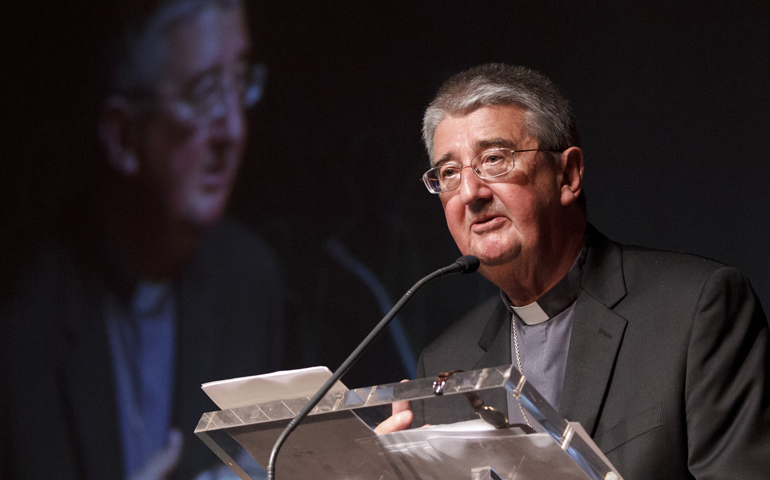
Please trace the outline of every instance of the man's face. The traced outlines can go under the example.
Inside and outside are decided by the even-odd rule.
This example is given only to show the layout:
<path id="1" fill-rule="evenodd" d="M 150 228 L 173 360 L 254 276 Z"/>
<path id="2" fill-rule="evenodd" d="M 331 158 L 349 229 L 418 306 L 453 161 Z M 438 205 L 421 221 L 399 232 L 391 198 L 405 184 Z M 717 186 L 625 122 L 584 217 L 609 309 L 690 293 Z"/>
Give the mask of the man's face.
<path id="1" fill-rule="evenodd" d="M 245 122 L 243 108 L 233 85 L 243 76 L 246 66 L 249 41 L 241 8 L 218 9 L 210 6 L 197 16 L 171 29 L 166 36 L 165 66 L 161 69 L 156 102 L 139 128 L 137 137 L 138 181 L 151 190 L 153 197 L 159 200 L 158 208 L 167 221 L 197 228 L 210 226 L 220 218 L 226 205 L 241 159 L 245 137 Z M 210 114 L 202 114 L 199 101 L 218 86 L 225 85 L 226 94 Z"/>
<path id="2" fill-rule="evenodd" d="M 539 152 L 524 152 L 514 154 L 515 161 L 513 170 L 507 174 L 490 180 L 482 180 L 469 168 L 463 168 L 460 186 L 440 195 L 449 229 L 462 254 L 478 256 L 482 265 L 481 270 L 486 276 L 490 268 L 509 264 L 519 276 L 532 276 L 548 252 L 548 244 L 558 229 L 560 206 L 560 175 L 557 168 Z M 515 150 L 534 149 L 539 147 L 538 142 L 525 133 L 525 111 L 516 106 L 491 106 L 481 108 L 465 116 L 447 116 L 436 128 L 434 140 L 434 166 L 443 161 L 454 161 L 467 166 L 473 157 L 490 148 L 503 147 Z"/>

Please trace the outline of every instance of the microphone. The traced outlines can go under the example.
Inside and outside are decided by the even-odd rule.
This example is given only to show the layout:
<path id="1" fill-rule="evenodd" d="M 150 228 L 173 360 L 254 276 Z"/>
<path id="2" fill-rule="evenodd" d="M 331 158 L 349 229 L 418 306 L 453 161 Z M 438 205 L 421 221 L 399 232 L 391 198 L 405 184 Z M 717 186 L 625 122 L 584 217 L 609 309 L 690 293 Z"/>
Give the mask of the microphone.
<path id="1" fill-rule="evenodd" d="M 272 449 L 267 468 L 267 480 L 275 480 L 275 466 L 278 454 L 284 442 L 299 424 L 328 392 L 331 388 L 351 367 L 369 345 L 381 332 L 411 298 L 414 293 L 425 284 L 439 277 L 450 274 L 457 273 L 465 274 L 474 272 L 479 268 L 480 262 L 478 258 L 469 254 L 456 260 L 453 264 L 440 269 L 421 279 L 407 291 L 388 313 L 340 366 L 302 409 L 290 422 L 278 438 Z"/>
<path id="2" fill-rule="evenodd" d="M 478 258 L 472 255 L 466 255 L 459 258 L 451 265 L 439 270 L 443 272 L 441 275 L 454 273 L 466 274 L 475 272 L 479 268 L 480 262 Z"/>

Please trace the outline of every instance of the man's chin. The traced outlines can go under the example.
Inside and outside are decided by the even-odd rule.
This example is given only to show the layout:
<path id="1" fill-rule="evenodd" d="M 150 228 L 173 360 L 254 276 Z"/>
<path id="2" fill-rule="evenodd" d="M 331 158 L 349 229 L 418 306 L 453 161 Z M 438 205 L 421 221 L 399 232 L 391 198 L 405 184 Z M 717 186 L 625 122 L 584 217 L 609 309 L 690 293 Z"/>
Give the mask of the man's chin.
<path id="1" fill-rule="evenodd" d="M 509 248 L 487 248 L 483 249 L 469 249 L 472 250 L 468 254 L 476 256 L 479 260 L 482 267 L 494 267 L 507 264 L 513 260 L 517 255 L 517 250 L 513 250 Z"/>
<path id="2" fill-rule="evenodd" d="M 491 269 L 509 264 L 509 261 L 502 259 L 498 257 L 478 257 L 480 262 L 480 268 L 485 269 Z"/>
<path id="3" fill-rule="evenodd" d="M 183 220 L 186 226 L 192 230 L 205 230 L 215 225 L 224 215 L 226 207 L 226 199 L 206 199 L 200 202 L 187 212 Z"/>

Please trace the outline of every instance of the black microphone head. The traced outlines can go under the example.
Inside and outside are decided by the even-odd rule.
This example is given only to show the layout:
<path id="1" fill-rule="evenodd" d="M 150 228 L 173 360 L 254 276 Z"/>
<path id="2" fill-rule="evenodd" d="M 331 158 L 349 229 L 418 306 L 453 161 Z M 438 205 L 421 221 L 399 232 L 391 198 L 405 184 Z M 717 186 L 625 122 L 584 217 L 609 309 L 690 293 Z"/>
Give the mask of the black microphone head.
<path id="1" fill-rule="evenodd" d="M 456 264 L 460 265 L 463 269 L 460 273 L 464 274 L 471 273 L 475 272 L 479 267 L 480 263 L 479 259 L 475 256 L 471 255 L 465 255 L 456 260 Z"/>

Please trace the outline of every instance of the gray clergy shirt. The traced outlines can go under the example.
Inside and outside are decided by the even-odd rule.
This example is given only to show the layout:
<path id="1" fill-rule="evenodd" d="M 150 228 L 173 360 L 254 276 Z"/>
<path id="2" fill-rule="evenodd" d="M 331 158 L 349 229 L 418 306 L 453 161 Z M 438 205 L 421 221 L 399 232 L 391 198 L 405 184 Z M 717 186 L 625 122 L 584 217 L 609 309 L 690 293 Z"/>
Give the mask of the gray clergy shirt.
<path id="1" fill-rule="evenodd" d="M 580 287 L 583 265 L 588 249 L 584 246 L 568 273 L 553 287 L 532 304 L 521 307 L 514 307 L 504 293 L 500 292 L 503 302 L 511 313 L 516 326 L 521 372 L 537 390 L 555 409 L 559 409 L 573 321 L 575 303 Z M 509 423 L 525 423 L 516 400 L 508 395 L 508 413 Z M 514 367 L 518 368 L 512 327 L 511 340 L 511 356 Z"/>

